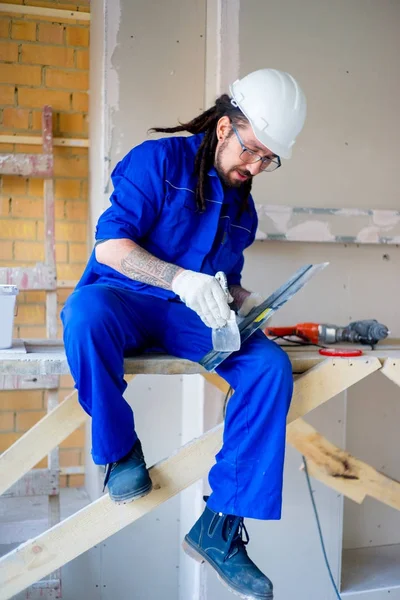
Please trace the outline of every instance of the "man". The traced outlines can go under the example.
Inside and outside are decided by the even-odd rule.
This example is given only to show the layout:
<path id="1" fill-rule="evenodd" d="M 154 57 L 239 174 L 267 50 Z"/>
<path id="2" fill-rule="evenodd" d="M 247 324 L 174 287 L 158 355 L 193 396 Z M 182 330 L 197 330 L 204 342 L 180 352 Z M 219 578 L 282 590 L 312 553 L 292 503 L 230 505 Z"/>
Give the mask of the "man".
<path id="1" fill-rule="evenodd" d="M 189 122 L 173 128 L 157 128 L 153 131 L 172 133 L 187 131 L 193 135 L 148 141 L 132 149 L 113 171 L 111 205 L 98 220 L 95 248 L 80 282 L 62 312 L 66 353 L 83 408 L 92 416 L 92 455 L 95 463 L 107 465 L 105 485 L 113 502 L 130 502 L 150 492 L 152 486 L 134 424 L 133 412 L 122 396 L 125 389 L 123 357 L 126 353 L 159 350 L 198 362 L 212 347 L 212 329 L 224 326 L 231 311 L 224 293 L 214 276 L 219 270 L 226 273 L 233 306 L 244 317 L 262 298 L 240 286 L 244 249 L 254 242 L 258 219 L 250 192 L 253 177 L 281 166 L 281 157 L 289 159 L 295 139 L 303 127 L 306 110 L 305 96 L 298 84 L 288 73 L 262 68 L 231 84 L 230 95 L 221 96 L 214 106 Z M 261 332 L 256 333 L 216 369 L 235 391 L 227 407 L 222 448 L 208 476 L 212 491 L 202 515 L 185 538 L 183 549 L 196 559 L 209 562 L 230 589 L 245 598 L 272 599 L 272 583 L 249 558 L 245 549 L 248 539 L 243 518 L 280 519 L 286 419 L 292 393 L 292 371 L 287 355 Z"/>

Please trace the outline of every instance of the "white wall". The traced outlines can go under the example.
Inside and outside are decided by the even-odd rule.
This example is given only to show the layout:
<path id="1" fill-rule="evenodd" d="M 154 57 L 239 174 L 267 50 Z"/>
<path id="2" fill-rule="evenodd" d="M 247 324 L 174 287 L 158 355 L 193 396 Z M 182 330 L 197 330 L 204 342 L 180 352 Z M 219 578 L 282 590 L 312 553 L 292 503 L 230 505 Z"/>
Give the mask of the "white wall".
<path id="1" fill-rule="evenodd" d="M 276 2 L 258 0 L 180 0 L 149 2 L 142 0 L 104 0 L 105 10 L 93 2 L 94 23 L 100 25 L 95 36 L 104 35 L 104 70 L 98 69 L 102 42 L 91 37 L 94 49 L 91 94 L 92 160 L 91 165 L 93 222 L 105 207 L 110 190 L 108 175 L 118 159 L 146 137 L 147 127 L 172 124 L 196 114 L 226 88 L 227 81 L 259 67 L 270 66 L 287 70 L 299 78 L 308 96 L 309 116 L 292 158 L 279 172 L 258 177 L 253 188 L 257 203 L 323 207 L 399 208 L 395 170 L 399 129 L 397 109 L 399 86 L 398 74 L 400 3 L 387 0 L 280 0 Z M 350 320 L 373 317 L 386 322 L 394 336 L 400 337 L 400 319 L 398 313 L 400 251 L 398 247 L 332 245 L 279 242 L 257 242 L 247 253 L 243 283 L 267 295 L 301 264 L 330 260 L 331 265 L 276 316 L 274 322 L 289 324 L 309 320 L 344 324 Z M 303 473 L 298 471 L 302 458 L 289 447 L 285 467 L 283 519 L 277 523 L 250 522 L 250 554 L 275 583 L 277 600 L 330 600 L 335 598 L 323 563 Z M 174 500 L 160 510 L 109 540 L 107 558 L 110 569 L 120 562 L 123 553 L 131 557 L 117 577 L 104 568 L 103 599 L 125 600 L 126 589 L 132 589 L 137 600 L 178 599 L 179 532 L 179 504 Z M 394 424 L 398 414 L 398 389 L 378 375 L 317 409 L 308 420 L 331 441 L 348 449 L 394 477 L 400 477 L 397 461 L 399 447 Z M 400 542 L 399 514 L 369 501 L 360 507 L 346 501 L 344 515 L 342 497 L 317 482 L 313 482 L 334 576 L 339 579 L 341 559 L 341 526 L 343 517 L 346 548 Z M 180 380 L 171 380 L 161 387 L 154 378 L 141 378 L 129 386 L 127 396 L 139 416 L 139 432 L 151 461 L 165 455 L 180 443 Z M 200 571 L 201 584 L 193 594 L 193 599 L 226 600 L 232 597 L 211 573 Z M 162 569 L 161 543 L 168 547 L 169 567 Z M 205 421 L 219 418 L 205 406 Z M 169 422 L 168 436 L 163 440 L 162 424 Z M 105 33 L 102 33 L 102 12 L 107 13 Z M 147 560 L 156 544 L 158 555 L 151 561 Z M 369 600 L 378 600 L 378 596 L 361 595 Z M 106 104 L 100 104 L 102 87 Z"/>

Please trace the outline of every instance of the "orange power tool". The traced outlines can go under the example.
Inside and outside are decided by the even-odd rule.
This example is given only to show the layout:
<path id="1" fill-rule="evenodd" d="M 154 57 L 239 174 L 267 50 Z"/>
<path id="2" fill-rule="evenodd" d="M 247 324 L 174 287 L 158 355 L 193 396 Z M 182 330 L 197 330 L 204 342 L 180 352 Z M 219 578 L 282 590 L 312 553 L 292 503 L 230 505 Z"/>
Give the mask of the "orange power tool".
<path id="1" fill-rule="evenodd" d="M 294 326 L 284 327 L 270 327 L 263 330 L 267 336 L 275 336 L 279 337 L 296 336 L 310 343 L 317 344 L 330 344 L 346 342 L 354 344 L 361 344 L 374 345 L 379 341 L 387 337 L 389 333 L 388 328 L 377 321 L 373 319 L 365 320 L 355 321 L 346 326 L 340 326 L 328 324 L 308 323 L 301 323 Z"/>

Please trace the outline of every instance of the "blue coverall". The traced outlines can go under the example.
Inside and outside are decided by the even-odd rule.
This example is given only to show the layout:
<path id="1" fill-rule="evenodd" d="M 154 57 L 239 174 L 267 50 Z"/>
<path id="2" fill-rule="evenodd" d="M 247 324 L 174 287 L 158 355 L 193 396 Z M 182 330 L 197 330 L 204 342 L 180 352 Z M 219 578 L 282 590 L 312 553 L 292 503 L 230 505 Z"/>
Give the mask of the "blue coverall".
<path id="1" fill-rule="evenodd" d="M 212 348 L 211 329 L 171 291 L 135 281 L 98 262 L 93 251 L 81 280 L 67 301 L 62 313 L 66 354 L 82 407 L 92 416 L 92 456 L 96 464 L 115 462 L 129 452 L 137 438 L 133 413 L 123 396 L 127 384 L 124 380 L 123 359 L 128 353 L 156 350 L 198 361 Z M 196 209 L 195 196 L 196 177 L 193 172 L 194 159 L 202 139 L 200 134 L 187 137 L 174 137 L 145 142 L 131 150 L 117 165 L 112 174 L 113 190 L 110 207 L 100 216 L 96 231 L 96 240 L 129 238 L 158 258 L 184 268 L 213 275 L 220 270 L 226 272 L 229 285 L 240 284 L 244 249 L 254 241 L 257 224 L 257 216 L 251 196 L 246 210 L 241 210 L 240 188 L 224 187 L 215 169 L 211 168 L 207 174 L 206 211 L 201 213 Z M 263 519 L 279 519 L 281 515 L 282 483 L 285 446 L 286 418 L 292 394 L 293 381 L 291 366 L 286 354 L 261 332 L 257 332 L 218 367 L 217 371 L 235 390 L 227 406 L 222 448 L 208 476 L 212 492 L 207 503 L 212 510 L 244 517 Z"/>

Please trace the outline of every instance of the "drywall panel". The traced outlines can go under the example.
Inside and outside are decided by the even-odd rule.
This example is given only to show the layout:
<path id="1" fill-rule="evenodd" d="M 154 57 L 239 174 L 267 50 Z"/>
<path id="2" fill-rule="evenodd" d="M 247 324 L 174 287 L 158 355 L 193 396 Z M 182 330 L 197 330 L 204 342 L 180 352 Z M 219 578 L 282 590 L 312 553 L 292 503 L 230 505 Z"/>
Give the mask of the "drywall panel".
<path id="1" fill-rule="evenodd" d="M 308 116 L 305 127 L 294 148 L 293 159 L 285 162 L 277 173 L 261 175 L 254 184 L 258 202 L 296 206 L 335 208 L 376 208 L 399 209 L 397 168 L 399 152 L 400 123 L 397 106 L 400 89 L 398 58 L 400 51 L 400 3 L 392 0 L 310 0 L 281 0 L 277 2 L 258 0 L 242 0 L 240 18 L 240 69 L 241 75 L 258 68 L 271 67 L 288 71 L 299 79 L 308 98 Z"/>
<path id="2" fill-rule="evenodd" d="M 128 151 L 146 138 L 148 129 L 153 126 L 175 126 L 179 120 L 191 119 L 203 110 L 205 71 L 205 0 L 172 0 L 165 2 L 158 0 L 150 3 L 145 0 L 119 0 L 120 10 L 120 23 L 114 50 L 110 49 L 110 102 L 108 107 L 110 123 L 108 158 L 111 168 Z"/>

